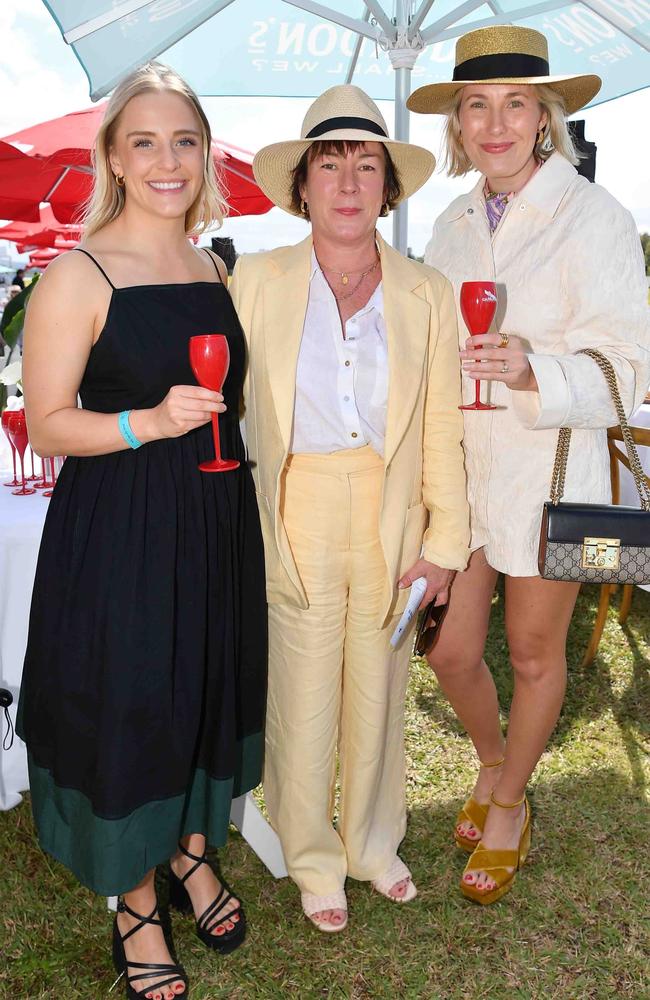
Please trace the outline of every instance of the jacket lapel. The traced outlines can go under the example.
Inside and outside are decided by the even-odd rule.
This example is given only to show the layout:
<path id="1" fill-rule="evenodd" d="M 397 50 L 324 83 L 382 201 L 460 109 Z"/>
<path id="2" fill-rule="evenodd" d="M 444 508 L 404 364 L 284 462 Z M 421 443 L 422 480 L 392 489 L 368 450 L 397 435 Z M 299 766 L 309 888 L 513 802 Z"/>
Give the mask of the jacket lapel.
<path id="1" fill-rule="evenodd" d="M 295 398 L 296 369 L 309 293 L 309 279 L 311 259 L 312 241 L 310 236 L 299 244 L 290 247 L 276 264 L 280 274 L 266 282 L 264 289 L 264 320 L 266 365 L 278 423 L 286 454 L 290 446 Z"/>
<path id="2" fill-rule="evenodd" d="M 394 455 L 409 425 L 425 370 L 426 352 L 429 334 L 431 306 L 424 297 L 422 287 L 426 282 L 426 276 L 380 238 L 385 319 L 388 339 L 389 383 L 384 462 L 387 467 Z"/>

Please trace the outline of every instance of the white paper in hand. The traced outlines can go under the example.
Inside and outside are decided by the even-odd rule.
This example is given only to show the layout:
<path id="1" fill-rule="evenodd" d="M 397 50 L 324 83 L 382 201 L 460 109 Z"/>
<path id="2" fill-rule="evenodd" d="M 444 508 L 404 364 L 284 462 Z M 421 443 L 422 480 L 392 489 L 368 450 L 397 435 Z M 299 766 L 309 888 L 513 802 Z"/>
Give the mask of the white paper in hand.
<path id="1" fill-rule="evenodd" d="M 391 648 L 396 648 L 414 616 L 416 614 L 422 599 L 426 591 L 427 583 L 426 578 L 421 577 L 413 581 L 410 594 L 404 611 L 390 641 Z"/>

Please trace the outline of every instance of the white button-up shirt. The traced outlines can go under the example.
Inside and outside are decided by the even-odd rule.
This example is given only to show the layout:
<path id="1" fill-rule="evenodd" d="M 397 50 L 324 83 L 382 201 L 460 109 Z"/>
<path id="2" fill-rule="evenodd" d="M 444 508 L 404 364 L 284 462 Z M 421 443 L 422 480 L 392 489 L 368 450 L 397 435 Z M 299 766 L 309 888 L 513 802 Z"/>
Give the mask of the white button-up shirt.
<path id="1" fill-rule="evenodd" d="M 298 360 L 291 453 L 327 453 L 370 445 L 383 457 L 388 393 L 388 357 L 386 328 L 383 313 L 383 292 L 381 281 L 367 303 L 346 322 L 344 337 L 335 298 L 313 252 L 309 294 Z"/>

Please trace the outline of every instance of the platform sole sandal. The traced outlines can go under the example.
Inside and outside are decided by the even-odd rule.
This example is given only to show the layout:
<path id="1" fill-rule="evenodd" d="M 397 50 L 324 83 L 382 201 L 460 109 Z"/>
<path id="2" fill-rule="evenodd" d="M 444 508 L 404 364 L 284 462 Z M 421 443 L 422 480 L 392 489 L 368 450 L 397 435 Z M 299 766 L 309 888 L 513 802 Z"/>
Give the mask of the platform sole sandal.
<path id="1" fill-rule="evenodd" d="M 482 833 L 489 809 L 490 803 L 479 803 L 472 795 L 465 803 L 457 815 L 454 831 L 454 839 L 457 847 L 469 853 L 473 853 L 481 838 L 470 838 L 459 833 L 458 828 L 462 823 L 469 822 Z M 504 763 L 505 757 L 497 761 L 488 763 L 479 762 L 481 768 L 487 769 L 500 766 Z"/>
<path id="2" fill-rule="evenodd" d="M 182 965 L 167 963 L 148 963 L 132 962 L 127 959 L 124 946 L 125 942 L 147 924 L 163 927 L 162 922 L 157 915 L 157 905 L 148 917 L 134 912 L 120 897 L 117 908 L 119 914 L 125 912 L 140 922 L 123 936 L 119 929 L 116 915 L 113 925 L 112 956 L 116 971 L 120 977 L 125 975 L 126 995 L 129 1000 L 145 1000 L 147 993 L 163 992 L 165 987 L 181 980 L 185 985 L 185 990 L 181 993 L 175 992 L 175 996 L 184 1000 L 189 997 L 189 982 Z M 142 990 L 136 991 L 132 984 L 137 981 L 151 981 Z"/>
<path id="3" fill-rule="evenodd" d="M 347 902 L 345 891 L 341 889 L 325 896 L 321 896 L 307 892 L 301 892 L 301 901 L 304 914 L 313 925 L 320 931 L 324 933 L 337 933 L 344 930 L 347 926 Z M 334 923 L 330 921 L 314 919 L 314 914 L 333 909 L 345 911 L 345 919 L 340 923 Z"/>
<path id="4" fill-rule="evenodd" d="M 372 880 L 371 884 L 374 889 L 393 903 L 404 903 L 412 901 L 417 895 L 417 889 L 412 879 L 411 872 L 403 861 L 398 857 L 396 857 L 389 869 L 379 878 Z M 390 891 L 398 882 L 409 880 L 404 896 L 393 896 Z"/>
<path id="5" fill-rule="evenodd" d="M 529 853 L 531 842 L 531 812 L 526 796 L 514 803 L 501 803 L 492 796 L 492 803 L 502 808 L 515 808 L 523 803 L 525 804 L 525 817 L 517 850 L 486 849 L 480 841 L 467 863 L 460 884 L 462 894 L 467 898 L 482 905 L 494 903 L 505 895 L 512 887 L 517 871 L 522 867 Z M 495 888 L 488 890 L 480 890 L 476 886 L 465 882 L 465 875 L 469 872 L 485 871 L 496 884 Z"/>
<path id="6" fill-rule="evenodd" d="M 230 901 L 235 898 L 227 885 L 223 882 L 220 892 L 196 921 L 196 935 L 204 945 L 223 954 L 231 953 L 243 943 L 246 933 L 246 918 L 241 904 L 227 912 L 223 912 Z M 206 854 L 199 856 L 191 854 L 179 843 L 180 852 L 195 863 L 187 873 L 180 879 L 169 866 L 169 905 L 183 914 L 193 914 L 194 910 L 186 885 L 189 878 L 204 864 L 210 866 Z M 215 933 L 216 928 L 231 920 L 234 925 L 230 930 L 223 927 L 223 933 Z M 237 922 L 232 921 L 233 916 L 238 916 Z"/>

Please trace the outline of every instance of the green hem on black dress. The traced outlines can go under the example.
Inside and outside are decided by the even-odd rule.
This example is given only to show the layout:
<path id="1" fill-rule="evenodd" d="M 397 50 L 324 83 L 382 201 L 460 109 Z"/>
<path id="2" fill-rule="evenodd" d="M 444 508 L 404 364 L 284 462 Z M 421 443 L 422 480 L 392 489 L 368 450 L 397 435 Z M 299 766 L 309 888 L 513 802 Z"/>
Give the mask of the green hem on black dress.
<path id="1" fill-rule="evenodd" d="M 130 891 L 138 885 L 149 870 L 165 862 L 176 852 L 178 839 L 190 833 L 204 834 L 210 847 L 219 847 L 226 843 L 232 799 L 254 788 L 261 780 L 263 737 L 257 732 L 241 741 L 240 766 L 235 778 L 215 780 L 202 769 L 196 769 L 191 787 L 187 793 L 144 804 L 128 815 L 117 819 L 107 819 L 94 815 L 90 799 L 79 790 L 58 787 L 48 770 L 38 766 L 28 753 L 32 806 L 40 845 L 44 850 L 71 870 L 81 883 L 100 895 L 111 896 Z"/>

